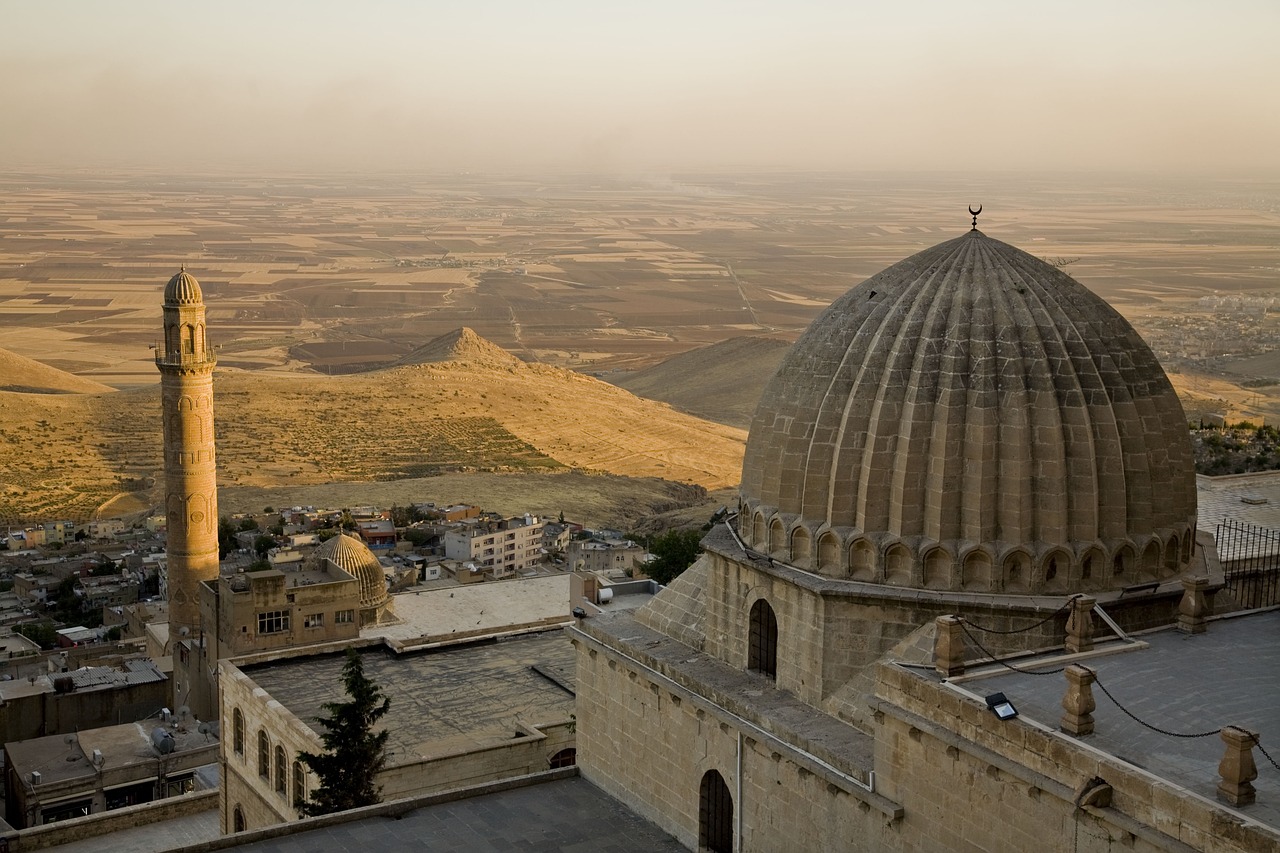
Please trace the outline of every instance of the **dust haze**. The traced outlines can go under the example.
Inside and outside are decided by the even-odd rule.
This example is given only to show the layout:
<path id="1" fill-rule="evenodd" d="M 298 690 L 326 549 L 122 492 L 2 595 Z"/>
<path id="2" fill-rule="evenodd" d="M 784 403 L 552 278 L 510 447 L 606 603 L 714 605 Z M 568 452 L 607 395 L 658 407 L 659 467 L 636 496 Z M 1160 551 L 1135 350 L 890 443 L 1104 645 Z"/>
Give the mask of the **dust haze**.
<path id="1" fill-rule="evenodd" d="M 572 2 L 457 4 L 225 4 L 196 8 L 141 3 L 7 4 L 0 10 L 0 160 L 9 168 L 130 168 L 267 172 L 281 170 L 391 171 L 564 170 L 630 173 L 686 169 L 907 170 L 1173 170 L 1207 173 L 1276 173 L 1280 112 L 1269 107 L 1280 80 L 1280 56 L 1267 41 L 1280 29 L 1280 6 L 1269 2 L 1125 4 L 1079 3 L 1053 12 L 1011 3 L 917 4 L 903 11 L 818 4 L 657 3 L 634 8 Z"/>

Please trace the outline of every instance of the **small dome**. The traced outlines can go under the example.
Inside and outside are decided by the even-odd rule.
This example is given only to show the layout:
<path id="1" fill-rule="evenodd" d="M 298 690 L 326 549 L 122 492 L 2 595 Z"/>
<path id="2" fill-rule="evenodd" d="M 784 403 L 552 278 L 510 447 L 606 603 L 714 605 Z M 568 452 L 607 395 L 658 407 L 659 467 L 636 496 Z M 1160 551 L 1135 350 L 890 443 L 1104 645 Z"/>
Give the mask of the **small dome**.
<path id="1" fill-rule="evenodd" d="M 195 277 L 186 272 L 184 268 L 169 280 L 164 290 L 164 301 L 166 305 L 187 305 L 198 304 L 202 302 L 202 292 L 198 282 Z"/>
<path id="2" fill-rule="evenodd" d="M 766 388 L 752 422 L 744 460 L 740 527 L 754 548 L 831 575 L 917 587 L 1030 593 L 1118 587 L 1179 572 L 1191 558 L 1196 512 L 1196 487 L 1185 418 L 1176 394 L 1153 353 L 1123 317 L 1063 271 L 976 230 L 897 263 L 848 292 L 819 316 L 793 347 Z"/>
<path id="3" fill-rule="evenodd" d="M 340 533 L 323 542 L 312 555 L 314 560 L 328 559 L 359 581 L 359 598 L 362 609 L 380 606 L 388 597 L 384 573 L 380 562 L 363 541 L 349 535 Z"/>

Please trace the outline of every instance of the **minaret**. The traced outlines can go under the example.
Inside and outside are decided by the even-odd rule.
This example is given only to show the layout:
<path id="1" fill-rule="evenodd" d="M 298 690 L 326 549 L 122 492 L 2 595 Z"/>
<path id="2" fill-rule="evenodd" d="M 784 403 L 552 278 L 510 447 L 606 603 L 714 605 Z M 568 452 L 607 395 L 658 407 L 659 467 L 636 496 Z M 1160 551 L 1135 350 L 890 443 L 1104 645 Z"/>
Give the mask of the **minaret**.
<path id="1" fill-rule="evenodd" d="M 199 622 L 198 584 L 218 576 L 219 561 L 212 376 L 216 358 L 207 343 L 204 307 L 200 285 L 184 268 L 165 286 L 163 312 L 164 340 L 157 348 L 156 362 L 161 374 L 162 414 L 163 420 L 170 635 L 177 642 L 184 627 L 194 630 Z"/>

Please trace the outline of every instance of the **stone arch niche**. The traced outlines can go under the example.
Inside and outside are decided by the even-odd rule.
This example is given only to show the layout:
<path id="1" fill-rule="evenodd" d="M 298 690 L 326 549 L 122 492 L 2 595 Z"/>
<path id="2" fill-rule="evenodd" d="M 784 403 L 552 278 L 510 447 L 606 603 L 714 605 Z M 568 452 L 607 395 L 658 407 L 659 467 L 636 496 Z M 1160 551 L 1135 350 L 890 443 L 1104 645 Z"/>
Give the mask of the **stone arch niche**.
<path id="1" fill-rule="evenodd" d="M 890 585 L 907 586 L 911 585 L 912 579 L 912 553 L 903 543 L 894 543 L 885 550 L 885 582 Z"/>
<path id="2" fill-rule="evenodd" d="M 969 591 L 985 591 L 991 589 L 992 561 L 990 555 L 980 549 L 975 549 L 966 555 L 962 564 L 961 583 L 963 589 Z"/>
<path id="3" fill-rule="evenodd" d="M 1153 537 L 1148 543 L 1143 551 L 1140 569 L 1140 580 L 1153 580 L 1159 577 L 1161 566 L 1161 545 L 1159 539 Z"/>
<path id="4" fill-rule="evenodd" d="M 1102 579 L 1102 574 L 1105 570 L 1106 562 L 1105 555 L 1096 548 L 1090 548 L 1083 553 L 1080 562 L 1080 581 L 1082 588 L 1088 589 L 1096 587 Z"/>
<path id="5" fill-rule="evenodd" d="M 838 574 L 840 566 L 840 545 L 839 538 L 833 533 L 828 531 L 819 538 L 817 552 L 817 569 L 821 574 L 832 575 Z"/>
<path id="6" fill-rule="evenodd" d="M 864 581 L 871 581 L 875 574 L 875 554 L 874 549 L 870 541 L 864 538 L 859 538 L 853 542 L 850 548 L 849 563 L 850 577 L 855 580 Z"/>
<path id="7" fill-rule="evenodd" d="M 944 548 L 935 547 L 925 555 L 923 563 L 923 579 L 925 587 L 931 589 L 950 589 L 952 584 L 952 566 L 953 562 L 951 556 Z"/>
<path id="8" fill-rule="evenodd" d="M 1132 546 L 1125 544 L 1117 549 L 1113 555 L 1111 570 L 1114 579 L 1127 582 L 1133 580 L 1135 569 L 1135 553 Z"/>
<path id="9" fill-rule="evenodd" d="M 785 559 L 786 539 L 784 523 L 779 519 L 775 518 L 770 524 L 769 528 L 768 547 L 768 553 L 773 556 Z"/>
<path id="10" fill-rule="evenodd" d="M 810 559 L 810 535 L 807 529 L 802 526 L 798 526 L 792 531 L 790 547 L 790 560 L 793 564 L 803 567 L 807 567 Z"/>
<path id="11" fill-rule="evenodd" d="M 1181 558 L 1182 563 L 1188 563 L 1194 555 L 1193 544 L 1193 530 L 1187 530 L 1183 535 L 1182 541 Z"/>
<path id="12" fill-rule="evenodd" d="M 1004 558 L 1002 569 L 1002 587 L 1005 591 L 1015 593 L 1024 593 L 1030 590 L 1031 574 L 1031 558 L 1025 551 L 1015 550 Z"/>
<path id="13" fill-rule="evenodd" d="M 1171 534 L 1166 544 L 1164 558 L 1164 575 L 1170 575 L 1175 574 L 1178 570 L 1180 561 L 1179 546 L 1179 537 L 1175 534 Z M 1182 557 L 1181 562 L 1185 562 L 1186 558 Z"/>
<path id="14" fill-rule="evenodd" d="M 1067 590 L 1070 580 L 1071 559 L 1069 554 L 1061 550 L 1054 550 L 1046 554 L 1042 562 L 1039 580 L 1041 589 L 1047 592 L 1061 593 Z"/>
<path id="15" fill-rule="evenodd" d="M 751 543 L 755 548 L 760 549 L 767 546 L 767 526 L 765 516 L 760 512 L 756 512 L 752 520 L 751 539 Z"/>

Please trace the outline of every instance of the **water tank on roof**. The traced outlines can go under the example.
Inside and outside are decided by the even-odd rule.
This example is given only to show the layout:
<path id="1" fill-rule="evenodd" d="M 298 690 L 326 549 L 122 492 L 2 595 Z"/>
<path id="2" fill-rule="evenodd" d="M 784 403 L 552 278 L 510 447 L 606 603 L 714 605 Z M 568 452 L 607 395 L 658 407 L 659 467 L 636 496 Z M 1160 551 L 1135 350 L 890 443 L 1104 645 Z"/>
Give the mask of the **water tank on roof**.
<path id="1" fill-rule="evenodd" d="M 153 730 L 151 737 L 154 746 L 160 754 L 165 755 L 172 753 L 176 747 L 176 743 L 172 734 L 166 728 L 160 727 Z"/>
<path id="2" fill-rule="evenodd" d="M 614 596 L 613 590 L 608 588 L 603 588 L 598 591 L 597 603 L 602 604 L 610 602 Z"/>

